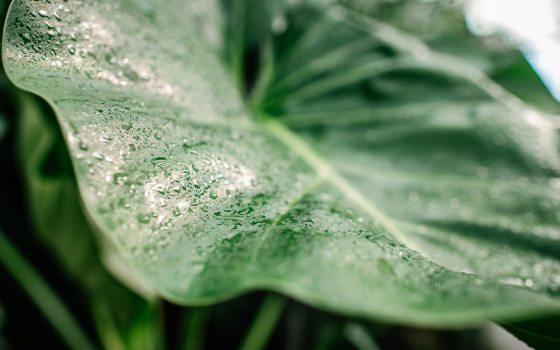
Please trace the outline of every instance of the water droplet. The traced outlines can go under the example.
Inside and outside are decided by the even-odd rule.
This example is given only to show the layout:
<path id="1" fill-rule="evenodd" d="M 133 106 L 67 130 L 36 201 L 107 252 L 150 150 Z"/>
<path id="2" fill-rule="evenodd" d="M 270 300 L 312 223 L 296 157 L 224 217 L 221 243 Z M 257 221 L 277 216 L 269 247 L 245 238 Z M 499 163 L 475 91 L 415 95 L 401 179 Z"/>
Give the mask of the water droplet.
<path id="1" fill-rule="evenodd" d="M 44 10 L 39 10 L 38 12 L 39 16 L 46 18 L 50 18 L 50 16 L 48 12 Z"/>
<path id="2" fill-rule="evenodd" d="M 123 69 L 123 73 L 125 77 L 132 81 L 136 81 L 140 80 L 140 77 L 138 73 L 131 68 L 130 67 L 126 67 Z"/>
<path id="3" fill-rule="evenodd" d="M 500 279 L 500 282 L 507 284 L 521 287 L 525 285 L 525 281 L 517 277 L 508 277 Z"/>
<path id="4" fill-rule="evenodd" d="M 155 157 L 150 160 L 151 163 L 156 167 L 163 165 L 166 162 L 167 158 L 162 156 L 158 157 Z"/>
<path id="5" fill-rule="evenodd" d="M 218 197 L 217 193 L 213 191 L 212 190 L 209 194 L 209 197 L 212 199 L 217 199 Z"/>
<path id="6" fill-rule="evenodd" d="M 74 46 L 72 45 L 68 45 L 67 48 L 68 52 L 73 55 L 74 53 L 75 55 L 76 50 Z"/>
<path id="7" fill-rule="evenodd" d="M 131 122 L 130 123 L 126 123 L 121 125 L 121 130 L 125 131 L 129 131 L 132 127 L 133 126 Z"/>
<path id="8" fill-rule="evenodd" d="M 276 34 L 280 34 L 284 32 L 286 30 L 287 26 L 287 22 L 285 17 L 283 16 L 275 16 L 272 22 L 271 27 L 272 31 Z"/>
<path id="9" fill-rule="evenodd" d="M 383 258 L 378 261 L 377 266 L 380 272 L 384 274 L 393 275 L 395 275 L 395 273 L 394 269 L 390 263 L 385 259 L 384 260 Z"/>
<path id="10" fill-rule="evenodd" d="M 107 52 L 105 55 L 105 59 L 107 63 L 112 64 L 113 64 L 117 63 L 117 59 L 114 52 Z"/>
<path id="11" fill-rule="evenodd" d="M 113 183 L 117 185 L 123 185 L 127 178 L 127 174 L 126 173 L 116 172 L 118 173 L 114 173 L 112 179 L 113 177 Z"/>
<path id="12" fill-rule="evenodd" d="M 31 41 L 31 39 L 32 39 L 30 34 L 28 33 L 20 33 L 20 36 L 25 43 L 27 43 Z"/>
<path id="13" fill-rule="evenodd" d="M 150 214 L 138 214 L 137 217 L 138 222 L 143 223 L 141 224 L 146 224 L 150 222 L 152 215 Z"/>

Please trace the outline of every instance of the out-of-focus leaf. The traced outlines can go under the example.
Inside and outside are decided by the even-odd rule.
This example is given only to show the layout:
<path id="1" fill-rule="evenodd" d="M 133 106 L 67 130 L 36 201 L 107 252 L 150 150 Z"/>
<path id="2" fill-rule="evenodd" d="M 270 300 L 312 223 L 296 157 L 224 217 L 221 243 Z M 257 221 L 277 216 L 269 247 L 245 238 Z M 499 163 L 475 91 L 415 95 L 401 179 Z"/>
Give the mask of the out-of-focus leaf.
<path id="1" fill-rule="evenodd" d="M 560 328 L 560 318 L 556 317 L 545 317 L 535 320 L 530 320 L 512 324 L 505 324 L 504 327 L 519 339 L 534 349 L 543 350 L 555 350 L 560 348 L 560 335 L 558 331 Z"/>
<path id="2" fill-rule="evenodd" d="M 515 60 L 508 65 L 495 70 L 493 73 L 493 77 L 509 90 L 527 102 L 545 110 L 556 113 L 560 110 L 560 103 L 549 92 L 544 84 L 536 74 L 528 62 L 524 58 L 517 56 Z"/>
<path id="3" fill-rule="evenodd" d="M 254 289 L 273 289 L 321 307 L 342 313 L 417 324 L 456 327 L 480 322 L 486 318 L 505 319 L 558 311 L 559 265 L 558 179 L 560 172 L 555 118 L 530 108 L 474 68 L 448 55 L 432 51 L 420 41 L 383 24 L 336 6 L 295 5 L 286 12 L 287 28 L 268 34 L 269 49 L 260 56 L 261 78 L 249 98 L 254 109 L 248 112 L 222 58 L 225 25 L 217 3 L 208 1 L 172 2 L 119 1 L 55 4 L 19 0 L 13 4 L 6 29 L 3 55 L 9 76 L 18 86 L 44 97 L 55 110 L 70 151 L 83 202 L 94 225 L 114 243 L 137 270 L 162 295 L 179 303 L 208 304 Z M 233 46 L 244 42 L 234 36 Z"/>
<path id="4" fill-rule="evenodd" d="M 404 31 L 420 37 L 431 47 L 443 52 L 462 58 L 477 66 L 493 79 L 520 98 L 527 102 L 549 111 L 558 113 L 560 109 L 560 104 L 550 93 L 537 74 L 531 67 L 523 56 L 505 36 L 496 35 L 480 38 L 471 34 L 465 22 L 463 7 L 464 3 L 455 1 L 387 1 L 343 0 L 347 5 L 373 17 L 380 18 Z"/>
<path id="5" fill-rule="evenodd" d="M 107 271 L 100 259 L 116 261 L 119 257 L 110 257 L 118 254 L 106 243 L 100 242 L 103 249 L 99 249 L 95 237 L 84 216 L 68 156 L 56 125 L 44 110 L 44 106 L 31 96 L 20 94 L 20 109 L 18 147 L 23 172 L 27 179 L 27 189 L 30 209 L 34 222 L 35 230 L 43 242 L 49 247 L 72 277 L 77 280 L 87 293 L 94 318 L 106 347 L 114 349 L 145 349 L 158 340 L 155 331 L 156 320 L 153 303 L 136 295 L 114 279 Z M 149 297 L 149 293 L 133 276 L 126 267 L 119 267 L 127 277 L 122 279 L 138 291 Z"/>
<path id="6" fill-rule="evenodd" d="M 55 293 L 29 263 L 25 259 L 4 235 L 4 233 L 0 231 L 0 263 L 14 278 L 21 286 L 59 333 L 70 348 L 93 350 L 95 348 L 76 320 Z"/>

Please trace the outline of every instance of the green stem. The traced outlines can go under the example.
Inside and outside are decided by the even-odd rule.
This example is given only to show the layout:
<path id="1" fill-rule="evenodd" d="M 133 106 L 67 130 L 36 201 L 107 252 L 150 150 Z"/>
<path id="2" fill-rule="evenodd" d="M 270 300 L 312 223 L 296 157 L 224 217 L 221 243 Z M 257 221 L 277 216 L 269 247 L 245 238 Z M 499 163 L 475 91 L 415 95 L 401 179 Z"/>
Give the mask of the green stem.
<path id="1" fill-rule="evenodd" d="M 261 63 L 259 69 L 259 74 L 257 80 L 249 98 L 249 102 L 253 109 L 254 110 L 259 110 L 261 106 L 260 106 L 267 94 L 270 83 L 275 75 L 274 70 L 274 54 L 273 45 L 271 39 L 268 37 L 261 46 Z"/>
<path id="2" fill-rule="evenodd" d="M 186 316 L 186 333 L 182 344 L 178 349 L 189 350 L 199 350 L 203 348 L 204 344 L 204 335 L 206 334 L 205 329 L 207 325 L 208 319 L 210 315 L 210 308 L 191 308 Z"/>
<path id="3" fill-rule="evenodd" d="M 125 350 L 126 348 L 124 341 L 118 331 L 113 318 L 110 314 L 107 303 L 102 302 L 93 302 L 93 306 L 92 308 L 94 316 L 94 320 L 98 331 L 98 335 L 104 348 L 115 350 Z"/>
<path id="4" fill-rule="evenodd" d="M 269 294 L 264 300 L 252 325 L 240 349 L 243 350 L 256 350 L 261 349 L 265 346 L 281 316 L 287 300 L 283 297 L 275 294 Z"/>
<path id="5" fill-rule="evenodd" d="M 241 91 L 244 91 L 245 87 L 244 78 L 244 69 L 243 64 L 245 45 L 245 39 L 244 41 L 245 31 L 246 13 L 248 5 L 248 0 L 237 0 L 233 2 L 233 26 L 232 31 L 233 31 L 231 55 L 231 62 L 236 82 Z"/>
<path id="6" fill-rule="evenodd" d="M 0 231 L 0 261 L 5 267 L 20 284 L 66 342 L 72 349 L 82 349 L 87 350 L 96 348 L 88 338 L 77 322 L 55 293 L 5 236 Z"/>

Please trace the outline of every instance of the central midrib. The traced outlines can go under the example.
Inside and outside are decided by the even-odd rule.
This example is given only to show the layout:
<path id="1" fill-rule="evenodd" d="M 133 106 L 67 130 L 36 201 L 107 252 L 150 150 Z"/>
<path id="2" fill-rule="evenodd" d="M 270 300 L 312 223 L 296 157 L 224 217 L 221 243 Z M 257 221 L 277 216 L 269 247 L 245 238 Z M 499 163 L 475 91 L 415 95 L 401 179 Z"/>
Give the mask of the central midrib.
<path id="1" fill-rule="evenodd" d="M 342 176 L 326 161 L 306 142 L 280 122 L 270 117 L 263 115 L 259 116 L 260 125 L 272 135 L 305 161 L 309 166 L 317 172 L 318 176 L 324 179 L 338 190 L 349 200 L 355 204 L 375 221 L 385 228 L 388 234 L 411 249 L 418 251 L 414 243 L 394 224 L 392 219 L 384 213 L 369 199 L 363 196 L 358 189 L 357 189 Z"/>

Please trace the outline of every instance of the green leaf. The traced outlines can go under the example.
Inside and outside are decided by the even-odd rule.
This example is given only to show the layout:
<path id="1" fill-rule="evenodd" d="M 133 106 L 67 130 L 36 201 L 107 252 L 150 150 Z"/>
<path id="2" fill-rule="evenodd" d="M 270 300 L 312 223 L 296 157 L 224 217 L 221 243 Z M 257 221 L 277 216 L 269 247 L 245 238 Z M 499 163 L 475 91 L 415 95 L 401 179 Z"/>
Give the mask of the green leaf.
<path id="1" fill-rule="evenodd" d="M 268 339 L 273 331 L 281 316 L 286 304 L 286 299 L 277 295 L 271 294 L 264 300 L 254 321 L 240 348 L 243 350 L 250 350 L 263 349 L 267 344 Z"/>
<path id="2" fill-rule="evenodd" d="M 560 336 L 558 333 L 558 329 L 560 325 L 560 319 L 557 317 L 550 317 L 534 320 L 527 320 L 522 322 L 505 324 L 504 327 L 519 339 L 535 349 L 543 350 L 547 349 L 549 350 L 558 349 L 560 346 Z"/>
<path id="3" fill-rule="evenodd" d="M 358 0 L 345 0 L 351 7 L 386 21 L 405 31 L 418 36 L 427 42 L 429 46 L 438 50 L 467 60 L 482 70 L 507 89 L 525 101 L 537 105 L 547 111 L 554 111 L 558 113 L 560 106 L 558 102 L 549 92 L 537 74 L 531 67 L 520 52 L 515 49 L 508 37 L 495 35 L 481 38 L 473 37 L 466 25 L 461 2 L 446 3 L 417 1 L 377 2 Z"/>
<path id="4" fill-rule="evenodd" d="M 25 259 L 6 237 L 0 231 L 0 262 L 6 269 L 21 285 L 45 316 L 59 333 L 64 341 L 72 348 L 81 349 L 95 349 L 95 347 L 88 338 L 72 315 L 55 293 L 29 263 Z"/>
<path id="5" fill-rule="evenodd" d="M 322 308 L 353 315 L 414 324 L 455 327 L 478 323 L 486 319 L 514 319 L 559 311 L 560 264 L 558 119 L 527 106 L 476 69 L 454 57 L 433 51 L 420 41 L 382 23 L 337 6 L 292 4 L 283 14 L 287 29 L 264 31 L 258 40 L 247 41 L 248 35 L 223 31 L 231 22 L 252 16 L 248 13 L 231 19 L 212 1 L 166 2 L 127 1 L 54 4 L 20 0 L 13 2 L 5 30 L 3 58 L 9 77 L 21 88 L 42 96 L 53 106 L 68 146 L 84 206 L 93 225 L 114 243 L 145 280 L 164 297 L 179 303 L 197 305 L 213 303 L 255 289 L 273 289 Z M 248 75 L 247 52 L 226 47 L 255 41 L 261 49 L 257 87 L 232 81 Z M 223 63 L 230 54 L 238 58 L 231 71 Z M 240 96 L 248 94 L 252 110 L 248 110 Z"/>
<path id="6" fill-rule="evenodd" d="M 26 177 L 28 200 L 36 233 L 56 257 L 72 278 L 78 281 L 89 297 L 90 306 L 105 348 L 116 349 L 144 349 L 156 346 L 157 336 L 156 332 L 157 320 L 155 306 L 149 291 L 131 273 L 129 268 L 121 263 L 116 251 L 106 241 L 98 240 L 95 233 L 89 227 L 82 211 L 75 181 L 71 171 L 66 149 L 60 138 L 59 131 L 42 104 L 33 97 L 26 94 L 20 94 L 20 110 L 18 130 L 18 147 L 23 173 Z M 126 283 L 147 298 L 145 299 L 135 294 L 113 278 L 105 268 L 104 263 L 118 276 Z M 120 305 L 117 310 L 113 305 Z"/>

